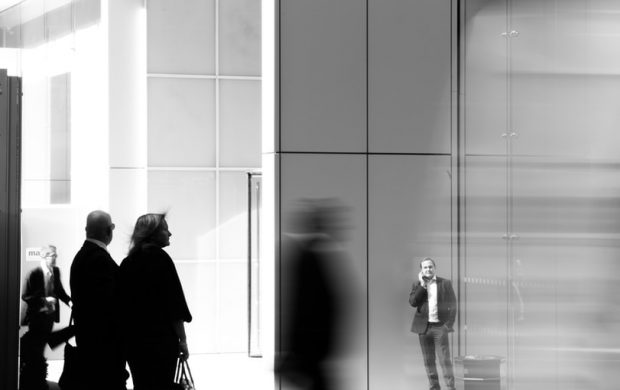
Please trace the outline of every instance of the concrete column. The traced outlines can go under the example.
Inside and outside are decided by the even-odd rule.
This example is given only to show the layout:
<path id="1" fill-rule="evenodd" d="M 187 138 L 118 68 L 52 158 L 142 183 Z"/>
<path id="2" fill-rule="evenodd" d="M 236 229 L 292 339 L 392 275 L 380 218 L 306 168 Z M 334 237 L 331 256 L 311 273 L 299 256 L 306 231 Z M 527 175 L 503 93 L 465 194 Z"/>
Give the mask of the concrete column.
<path id="1" fill-rule="evenodd" d="M 103 2 L 102 16 L 107 29 L 109 63 L 108 61 L 109 81 L 109 114 L 110 202 L 109 209 L 116 224 L 115 239 L 110 247 L 114 260 L 121 261 L 126 254 L 130 235 L 137 217 L 147 211 L 147 172 L 146 85 L 146 7 L 144 0 L 124 0 Z"/>

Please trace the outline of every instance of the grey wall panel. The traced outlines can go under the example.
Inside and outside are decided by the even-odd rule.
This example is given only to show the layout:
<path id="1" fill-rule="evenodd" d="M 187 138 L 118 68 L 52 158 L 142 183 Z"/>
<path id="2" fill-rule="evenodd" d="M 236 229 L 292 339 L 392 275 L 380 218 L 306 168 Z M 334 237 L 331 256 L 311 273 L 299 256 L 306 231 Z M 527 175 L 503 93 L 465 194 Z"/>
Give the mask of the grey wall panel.
<path id="1" fill-rule="evenodd" d="M 456 279 L 456 270 L 451 270 L 451 199 L 450 158 L 446 156 L 372 156 L 369 165 L 369 365 L 370 390 L 384 389 L 407 390 L 420 386 L 427 382 L 417 335 L 410 332 L 414 309 L 409 306 L 408 298 L 411 287 L 419 271 L 419 261 L 428 255 L 436 260 L 438 275 L 449 278 Z"/>
<path id="2" fill-rule="evenodd" d="M 280 55 L 281 149 L 287 151 L 361 152 L 366 151 L 366 59 L 365 0 L 312 0 L 282 0 L 280 12 Z"/>
<path id="3" fill-rule="evenodd" d="M 369 151 L 377 153 L 450 153 L 451 96 L 451 0 L 424 0 L 420 1 L 398 0 L 369 0 L 368 40 L 369 72 Z"/>
<path id="4" fill-rule="evenodd" d="M 285 331 L 288 315 L 286 311 L 287 301 L 295 292 L 296 285 L 287 284 L 293 279 L 290 265 L 292 261 L 292 252 L 287 250 L 292 242 L 299 243 L 302 238 L 292 232 L 296 230 L 291 218 L 293 213 L 303 208 L 303 200 L 334 198 L 348 209 L 344 218 L 337 221 L 346 229 L 345 239 L 336 244 L 342 248 L 342 253 L 334 259 L 331 276 L 338 282 L 338 293 L 345 297 L 346 303 L 342 309 L 347 311 L 344 325 L 346 331 L 338 333 L 338 344 L 332 346 L 339 352 L 332 366 L 334 379 L 340 384 L 335 388 L 357 390 L 366 388 L 366 334 L 365 295 L 364 291 L 366 275 L 366 161 L 364 156 L 340 155 L 281 155 L 281 179 L 282 234 L 281 239 L 285 247 L 280 264 L 281 297 L 284 309 L 280 315 Z"/>

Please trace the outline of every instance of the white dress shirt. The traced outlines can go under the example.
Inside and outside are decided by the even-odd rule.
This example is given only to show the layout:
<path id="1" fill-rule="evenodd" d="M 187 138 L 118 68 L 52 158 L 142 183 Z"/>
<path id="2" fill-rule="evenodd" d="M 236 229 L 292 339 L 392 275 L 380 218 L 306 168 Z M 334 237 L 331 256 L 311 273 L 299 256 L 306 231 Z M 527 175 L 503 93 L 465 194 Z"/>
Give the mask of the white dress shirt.
<path id="1" fill-rule="evenodd" d="M 427 287 L 428 301 L 429 315 L 428 322 L 435 323 L 439 322 L 438 305 L 438 297 L 436 275 L 428 282 Z"/>

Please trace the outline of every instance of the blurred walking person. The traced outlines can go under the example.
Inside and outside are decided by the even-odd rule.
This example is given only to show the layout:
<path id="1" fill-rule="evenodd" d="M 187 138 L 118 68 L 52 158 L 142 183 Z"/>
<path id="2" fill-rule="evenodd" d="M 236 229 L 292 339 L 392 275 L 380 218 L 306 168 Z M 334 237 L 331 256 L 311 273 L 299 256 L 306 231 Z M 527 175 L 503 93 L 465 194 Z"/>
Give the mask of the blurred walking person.
<path id="1" fill-rule="evenodd" d="M 59 300 L 70 306 L 71 299 L 63 287 L 59 269 L 56 265 L 57 254 L 56 247 L 51 245 L 42 248 L 40 253 L 41 259 L 40 265 L 33 269 L 28 275 L 22 297 L 27 305 L 25 317 L 22 325 L 28 325 L 28 330 L 21 339 L 21 367 L 20 390 L 44 390 L 48 388 L 46 379 L 47 373 L 47 364 L 44 356 L 45 346 L 48 342 L 54 322 L 58 323 L 60 318 Z"/>
<path id="2" fill-rule="evenodd" d="M 338 358 L 345 344 L 346 334 L 354 333 L 348 322 L 353 319 L 357 301 L 355 282 L 356 276 L 349 266 L 342 245 L 349 227 L 346 213 L 347 209 L 337 199 L 311 199 L 305 201 L 302 207 L 293 214 L 294 223 L 287 235 L 289 238 L 283 258 L 283 279 L 285 283 L 282 293 L 283 322 L 282 337 L 276 371 L 287 385 L 296 389 L 325 390 L 338 388 L 335 370 L 333 364 Z"/>

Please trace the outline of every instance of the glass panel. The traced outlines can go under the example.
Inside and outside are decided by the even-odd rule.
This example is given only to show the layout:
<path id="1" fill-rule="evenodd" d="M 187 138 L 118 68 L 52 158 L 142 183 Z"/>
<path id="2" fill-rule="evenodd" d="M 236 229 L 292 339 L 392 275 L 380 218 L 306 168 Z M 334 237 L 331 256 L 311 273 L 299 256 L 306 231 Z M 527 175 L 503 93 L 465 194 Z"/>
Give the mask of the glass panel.
<path id="1" fill-rule="evenodd" d="M 592 3 L 579 1 L 563 1 L 559 6 L 557 1 L 546 0 L 542 1 L 519 1 L 514 3 L 512 9 L 512 23 L 519 34 L 511 43 L 511 104 L 513 128 L 519 135 L 514 144 L 514 152 L 520 155 L 557 156 L 567 156 L 593 158 L 615 158 L 617 154 L 613 146 L 620 141 L 620 135 L 617 129 L 620 125 L 617 115 L 620 83 L 616 75 L 620 62 L 620 52 L 610 49 L 620 46 L 620 27 L 613 15 L 620 9 L 620 5 L 598 1 Z"/>
<path id="2" fill-rule="evenodd" d="M 73 31 L 73 8 L 71 3 L 68 4 L 60 5 L 48 12 L 45 17 L 47 40 L 52 41 L 69 34 Z M 48 2 L 47 7 L 53 6 Z"/>
<path id="3" fill-rule="evenodd" d="M 84 28 L 99 22 L 101 17 L 101 0 L 80 0 L 75 2 L 74 3 L 76 28 Z"/>
<path id="4" fill-rule="evenodd" d="M 45 3 L 42 1 L 32 1 L 26 2 L 21 6 L 21 28 L 22 48 L 33 48 L 41 45 L 46 41 L 45 28 Z"/>
<path id="5" fill-rule="evenodd" d="M 11 48 L 16 49 L 21 47 L 21 34 L 22 30 L 20 25 L 22 20 L 21 7 L 13 7 L 0 12 L 0 27 L 3 31 L 3 39 L 0 43 L 0 47 L 5 48 Z M 8 50 L 4 49 L 0 51 L 0 58 L 2 58 L 2 62 L 0 68 L 7 68 L 3 62 L 7 60 L 5 57 L 9 55 Z M 16 67 L 8 67 L 8 74 L 11 75 L 17 74 L 20 67 L 19 63 L 14 65 Z M 16 56 L 20 53 L 16 50 L 12 54 Z"/>
<path id="6" fill-rule="evenodd" d="M 186 329 L 188 346 L 190 350 L 190 354 L 211 353 L 217 352 L 218 337 L 216 332 L 217 300 L 217 282 L 216 265 L 212 263 L 186 262 L 176 262 L 175 266 L 179 275 L 190 311 L 193 317 L 192 322 L 185 325 Z M 177 243 L 171 243 L 172 247 Z"/>
<path id="7" fill-rule="evenodd" d="M 71 199 L 71 112 L 71 78 L 69 73 L 51 77 L 50 86 L 50 168 L 51 192 L 50 203 L 55 204 L 70 203 Z"/>
<path id="8" fill-rule="evenodd" d="M 508 312 L 508 298 L 509 288 L 506 283 L 508 258 L 507 215 L 507 199 L 508 195 L 506 163 L 506 158 L 496 157 L 467 157 L 466 162 L 466 180 L 467 184 L 465 197 L 466 211 L 465 229 L 466 233 L 465 263 L 463 277 L 465 286 L 464 319 L 465 355 L 494 355 L 507 358 L 508 326 L 507 320 Z"/>
<path id="9" fill-rule="evenodd" d="M 465 104 L 467 112 L 465 116 L 465 131 L 467 139 L 465 145 L 467 154 L 506 154 L 506 142 L 502 135 L 507 132 L 507 47 L 506 38 L 500 35 L 507 31 L 506 8 L 506 0 L 467 0 L 465 14 L 465 73 Z"/>
<path id="10" fill-rule="evenodd" d="M 620 303 L 606 292 L 613 291 L 618 283 L 619 268 L 617 260 L 619 252 L 616 242 L 620 229 L 618 223 L 620 212 L 617 202 L 620 190 L 617 185 L 620 179 L 617 165 L 591 161 L 577 162 L 556 158 L 517 158 L 513 167 L 514 185 L 513 205 L 514 229 L 520 238 L 514 242 L 512 280 L 521 289 L 514 299 L 515 359 L 514 375 L 517 389 L 541 389 L 556 386 L 562 387 L 605 388 L 606 378 L 614 377 L 618 362 L 611 351 L 617 350 L 620 346 L 613 327 L 600 326 L 601 322 L 615 325 L 618 321 L 612 313 L 617 313 Z M 558 365 L 558 373 L 551 373 L 543 367 Z M 589 334 L 584 340 L 584 332 Z"/>
<path id="11" fill-rule="evenodd" d="M 148 130 L 148 156 L 149 166 L 170 166 L 207 167 L 215 165 L 215 85 L 213 80 L 160 78 L 150 78 L 148 82 Z"/>
<path id="12" fill-rule="evenodd" d="M 220 167 L 247 167 L 252 168 L 261 166 L 261 85 L 259 81 L 220 80 L 220 113 Z"/>
<path id="13" fill-rule="evenodd" d="M 248 205 L 247 174 L 243 172 L 220 172 L 220 206 L 219 211 L 220 259 L 228 259 L 247 260 Z"/>
<path id="14" fill-rule="evenodd" d="M 215 176 L 213 172 L 153 171 L 148 174 L 148 212 L 168 212 L 170 230 L 172 234 L 170 247 L 167 249 L 173 259 L 177 260 L 188 259 L 194 260 L 215 259 Z"/>
<path id="15" fill-rule="evenodd" d="M 153 73 L 196 74 L 215 74 L 215 9 L 214 0 L 187 0 L 183 1 L 169 0 L 148 0 L 147 5 L 147 34 L 148 72 Z"/>
<path id="16" fill-rule="evenodd" d="M 219 3 L 219 11 L 220 41 L 219 50 L 220 66 L 219 73 L 225 75 L 261 76 L 261 2 L 254 0 L 227 0 Z"/>
<path id="17" fill-rule="evenodd" d="M 22 149 L 24 157 L 22 164 L 22 177 L 23 181 L 22 196 L 24 206 L 36 204 L 49 204 L 49 189 L 50 135 L 48 125 L 48 113 L 49 85 L 45 77 L 33 75 L 29 78 L 24 78 L 23 86 L 24 94 L 24 102 L 22 110 L 22 125 L 24 129 L 22 137 Z"/>
<path id="18" fill-rule="evenodd" d="M 417 280 L 421 260 L 428 256 L 436 260 L 438 275 L 453 280 L 456 293 L 456 269 L 452 270 L 451 237 L 451 180 L 448 171 L 450 167 L 450 158 L 446 156 L 437 157 L 421 156 L 371 156 L 369 163 L 369 273 L 369 313 L 370 389 L 410 390 L 413 383 L 427 383 L 418 337 L 410 332 L 414 310 L 407 302 L 413 282 Z"/>
<path id="19" fill-rule="evenodd" d="M 247 352 L 248 330 L 248 292 L 247 265 L 245 261 L 240 263 L 228 263 L 219 265 L 220 269 L 219 275 L 220 297 L 218 316 L 218 334 L 219 352 Z"/>

